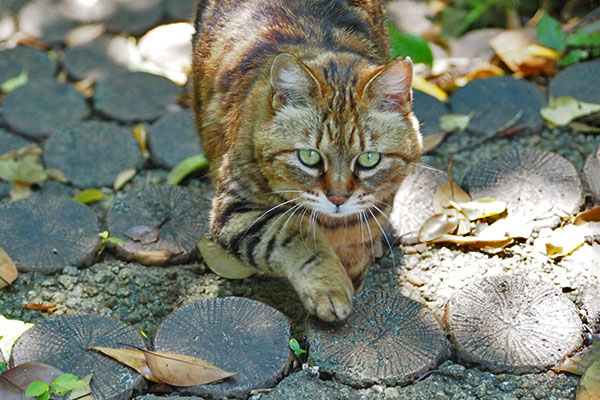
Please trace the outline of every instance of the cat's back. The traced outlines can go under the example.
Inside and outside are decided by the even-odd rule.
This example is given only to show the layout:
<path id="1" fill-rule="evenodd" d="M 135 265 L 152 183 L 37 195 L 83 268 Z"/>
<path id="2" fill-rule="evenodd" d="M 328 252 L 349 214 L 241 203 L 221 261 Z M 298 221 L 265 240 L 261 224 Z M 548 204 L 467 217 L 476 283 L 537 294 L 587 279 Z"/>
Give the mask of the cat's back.
<path id="1" fill-rule="evenodd" d="M 380 0 L 201 0 L 198 5 L 195 27 L 197 32 L 194 38 L 194 58 L 205 66 L 205 72 L 229 70 L 239 73 L 247 73 L 274 54 L 286 51 L 301 57 L 322 51 L 345 51 L 355 53 L 379 63 L 387 61 L 389 54 L 384 12 Z M 230 90 L 229 86 L 220 89 Z"/>

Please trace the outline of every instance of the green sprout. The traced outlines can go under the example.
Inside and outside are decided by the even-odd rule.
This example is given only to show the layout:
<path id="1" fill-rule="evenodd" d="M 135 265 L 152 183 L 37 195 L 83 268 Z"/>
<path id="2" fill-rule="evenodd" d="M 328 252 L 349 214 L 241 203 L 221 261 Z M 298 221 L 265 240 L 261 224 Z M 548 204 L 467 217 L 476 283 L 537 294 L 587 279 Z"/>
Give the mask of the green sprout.
<path id="1" fill-rule="evenodd" d="M 96 256 L 97 260 L 99 258 L 108 243 L 117 244 L 123 245 L 124 243 L 122 239 L 111 237 L 110 236 L 108 231 L 104 231 L 100 233 L 99 234 L 99 238 L 100 236 L 102 242 L 102 246 L 98 252 Z"/>
<path id="2" fill-rule="evenodd" d="M 41 381 L 34 381 L 30 383 L 26 390 L 25 397 L 34 397 L 38 400 L 48 400 L 52 394 L 55 394 L 61 396 L 65 395 L 75 388 L 87 385 L 86 381 L 80 380 L 77 376 L 70 374 L 63 374 L 55 379 L 50 385 Z"/>
<path id="3" fill-rule="evenodd" d="M 306 354 L 307 352 L 306 350 L 301 348 L 299 342 L 294 338 L 292 338 L 289 342 L 289 346 L 296 356 L 299 356 L 303 354 Z"/>

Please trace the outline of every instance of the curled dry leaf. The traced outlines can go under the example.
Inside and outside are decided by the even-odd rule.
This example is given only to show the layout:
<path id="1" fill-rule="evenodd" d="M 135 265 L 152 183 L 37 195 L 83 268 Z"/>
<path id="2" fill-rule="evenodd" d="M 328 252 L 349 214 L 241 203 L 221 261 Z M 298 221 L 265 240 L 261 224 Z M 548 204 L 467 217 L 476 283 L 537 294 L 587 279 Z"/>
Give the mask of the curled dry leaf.
<path id="1" fill-rule="evenodd" d="M 154 266 L 162 266 L 168 263 L 171 258 L 176 255 L 166 250 L 150 250 L 146 251 L 134 251 L 133 254 L 134 258 L 139 262 L 145 265 Z"/>
<path id="2" fill-rule="evenodd" d="M 523 76 L 528 76 L 538 74 L 543 74 L 552 75 L 554 72 L 558 53 L 554 50 L 541 46 L 538 40 L 534 29 L 530 28 L 522 28 L 524 29 L 507 30 L 490 39 L 489 43 L 499 57 L 508 67 L 512 71 Z"/>
<path id="3" fill-rule="evenodd" d="M 159 237 L 159 232 L 160 226 L 151 227 L 144 225 L 138 225 L 132 227 L 123 233 L 123 234 L 132 240 L 140 242 L 143 244 L 148 244 L 153 243 L 157 241 Z"/>
<path id="4" fill-rule="evenodd" d="M 549 238 L 545 240 L 546 253 L 552 258 L 564 257 L 572 253 L 584 244 L 586 237 L 600 236 L 600 205 L 590 210 L 578 214 L 573 221 L 573 223 L 553 231 Z"/>
<path id="5" fill-rule="evenodd" d="M 507 201 L 501 201 L 487 198 L 467 202 L 455 203 L 451 203 L 457 210 L 461 212 L 471 221 L 501 214 L 507 210 Z"/>
<path id="6" fill-rule="evenodd" d="M 135 176 L 137 172 L 136 168 L 132 167 L 128 168 L 127 168 L 119 173 L 116 177 L 113 184 L 113 188 L 116 192 L 117 191 L 119 190 Z"/>
<path id="7" fill-rule="evenodd" d="M 502 237 L 494 239 L 495 238 L 484 238 L 473 236 L 462 236 L 446 234 L 432 241 L 434 243 L 450 242 L 459 245 L 473 247 L 481 249 L 485 248 L 490 249 L 501 249 L 509 245 L 513 242 L 513 238 Z"/>
<path id="8" fill-rule="evenodd" d="M 148 365 L 145 358 L 144 353 L 140 350 L 126 349 L 112 348 L 100 346 L 94 346 L 87 349 L 88 350 L 94 350 L 104 354 L 114 359 L 122 364 L 126 365 L 134 369 L 148 380 L 157 383 L 164 383 L 156 377 Z"/>
<path id="9" fill-rule="evenodd" d="M 433 200 L 433 208 L 436 213 L 443 213 L 445 209 L 452 208 L 452 202 L 459 203 L 465 203 L 471 201 L 470 196 L 459 186 L 450 178 L 450 179 L 435 192 Z"/>
<path id="10" fill-rule="evenodd" d="M 53 312 L 59 309 L 58 308 L 58 307 L 54 305 L 50 305 L 39 303 L 30 302 L 22 305 L 23 308 L 36 311 L 47 312 Z"/>
<path id="11" fill-rule="evenodd" d="M 6 287 L 16 280 L 18 276 L 18 272 L 16 267 L 14 263 L 10 257 L 2 247 L 0 247 L 0 288 Z"/>
<path id="12" fill-rule="evenodd" d="M 575 119 L 600 112 L 600 104 L 588 103 L 580 101 L 572 97 L 564 96 L 552 100 L 549 105 L 541 109 L 540 113 L 546 121 L 554 125 L 563 126 L 568 124 Z"/>
<path id="13" fill-rule="evenodd" d="M 198 244 L 198 247 L 205 263 L 214 273 L 228 279 L 243 279 L 250 276 L 256 272 L 255 270 L 247 266 L 228 253 L 219 245 L 204 237 L 200 237 Z"/>
<path id="14" fill-rule="evenodd" d="M 445 213 L 440 214 L 436 214 L 426 220 L 419 232 L 419 241 L 424 243 L 433 241 L 438 238 L 446 234 L 449 234 L 455 231 L 459 222 L 457 217 Z"/>
<path id="15" fill-rule="evenodd" d="M 574 356 L 566 358 L 560 365 L 550 368 L 556 372 L 568 372 L 577 375 L 582 375 L 588 367 L 589 367 L 596 361 L 600 361 L 600 342 L 596 342 Z"/>
<path id="16" fill-rule="evenodd" d="M 136 125 L 134 129 L 133 130 L 133 134 L 140 147 L 142 154 L 144 158 L 148 158 L 149 157 L 149 153 L 147 147 L 147 140 L 148 134 L 143 124 L 139 123 L 141 124 Z"/>

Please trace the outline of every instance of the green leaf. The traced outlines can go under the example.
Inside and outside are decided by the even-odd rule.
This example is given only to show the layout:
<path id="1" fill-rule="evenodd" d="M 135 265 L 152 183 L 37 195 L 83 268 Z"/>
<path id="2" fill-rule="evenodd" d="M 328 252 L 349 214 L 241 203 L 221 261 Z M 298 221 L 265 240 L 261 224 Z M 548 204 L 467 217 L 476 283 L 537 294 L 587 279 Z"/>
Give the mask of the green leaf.
<path id="1" fill-rule="evenodd" d="M 104 198 L 104 194 L 98 189 L 85 189 L 74 196 L 73 199 L 74 200 L 84 204 L 88 204 L 102 199 Z"/>
<path id="2" fill-rule="evenodd" d="M 574 64 L 589 57 L 588 51 L 581 49 L 574 49 L 570 51 L 569 50 L 568 54 L 559 61 L 559 67 L 566 67 L 570 65 Z"/>
<path id="3" fill-rule="evenodd" d="M 182 161 L 170 171 L 167 177 L 167 183 L 172 185 L 176 185 L 181 182 L 184 178 L 190 174 L 203 169 L 207 168 L 209 165 L 208 161 L 203 154 L 199 154 L 188 158 Z"/>
<path id="4" fill-rule="evenodd" d="M 44 393 L 48 393 L 49 389 L 49 387 L 47 383 L 40 381 L 34 381 L 29 384 L 29 385 L 26 390 L 26 394 L 25 392 L 26 397 L 37 397 L 43 395 Z"/>
<path id="5" fill-rule="evenodd" d="M 579 33 L 579 32 L 568 35 L 566 42 L 567 46 L 578 47 L 600 47 L 600 30 L 595 32 L 587 33 Z"/>
<path id="6" fill-rule="evenodd" d="M 71 391 L 74 388 L 84 386 L 87 384 L 85 381 L 81 380 L 76 376 L 72 374 L 63 374 L 55 379 L 50 386 L 50 392 L 60 395 L 64 395 Z"/>
<path id="7" fill-rule="evenodd" d="M 7 370 L 7 363 L 5 362 L 0 362 L 0 373 L 1 373 Z M 1 336 L 0 338 L 1 340 Z"/>
<path id="8" fill-rule="evenodd" d="M 424 63 L 430 65 L 433 63 L 433 55 L 426 40 L 421 37 L 416 35 L 399 33 L 392 23 L 388 23 L 390 34 L 390 55 L 392 59 L 398 56 L 410 56 L 415 63 Z"/>
<path id="9" fill-rule="evenodd" d="M 0 159 L 0 179 L 11 182 L 19 181 L 31 184 L 36 183 L 41 183 L 47 180 L 48 176 L 44 168 L 39 162 L 39 155 L 35 154 L 25 154 L 16 159 L 9 158 L 5 159 Z"/>
<path id="10" fill-rule="evenodd" d="M 295 338 L 291 338 L 289 342 L 289 346 L 296 356 L 299 356 L 308 352 L 305 350 L 301 348 L 299 343 L 298 342 Z"/>
<path id="11" fill-rule="evenodd" d="M 28 75 L 27 71 L 23 71 L 17 76 L 9 79 L 2 83 L 0 90 L 5 93 L 9 93 L 28 83 Z"/>
<path id="12" fill-rule="evenodd" d="M 99 238 L 100 236 L 102 240 L 102 242 L 104 242 L 108 239 L 109 235 L 109 232 L 107 231 L 103 231 L 98 234 Z"/>
<path id="13" fill-rule="evenodd" d="M 558 21 L 545 12 L 544 12 L 536 27 L 537 36 L 541 43 L 547 47 L 559 51 L 564 49 L 566 42 L 566 38 L 565 34 L 562 30 Z"/>

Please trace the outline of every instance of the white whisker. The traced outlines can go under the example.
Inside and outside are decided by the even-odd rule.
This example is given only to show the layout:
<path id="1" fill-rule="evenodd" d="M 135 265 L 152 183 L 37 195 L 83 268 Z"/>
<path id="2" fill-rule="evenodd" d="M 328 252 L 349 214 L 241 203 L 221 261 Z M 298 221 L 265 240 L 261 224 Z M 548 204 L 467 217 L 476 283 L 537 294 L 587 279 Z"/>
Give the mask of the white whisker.
<path id="1" fill-rule="evenodd" d="M 375 258 L 375 254 L 374 243 L 372 233 L 368 219 L 368 217 L 364 211 L 361 211 L 361 213 L 364 217 L 366 224 L 368 233 L 369 233 L 371 245 L 372 255 L 372 261 L 374 261 L 376 257 Z"/>
<path id="2" fill-rule="evenodd" d="M 390 242 L 384 230 L 378 220 L 374 214 L 371 209 L 368 209 L 369 213 L 371 214 L 380 230 L 388 246 L 391 255 L 394 268 L 396 267 L 395 259 L 392 247 Z M 382 215 L 384 215 L 385 216 L 386 215 L 382 213 Z"/>
<path id="3" fill-rule="evenodd" d="M 369 204 L 374 208 L 391 223 L 390 217 L 378 207 L 375 204 L 371 203 Z"/>
<path id="4" fill-rule="evenodd" d="M 297 200 L 301 198 L 300 196 L 293 199 L 289 200 L 288 200 L 273 207 L 266 211 L 254 220 L 252 224 L 245 230 L 238 241 L 238 245 L 239 244 L 249 230 L 262 218 L 271 212 L 285 205 Z"/>
<path id="5" fill-rule="evenodd" d="M 269 235 L 267 234 L 275 227 L 279 220 L 285 216 L 287 214 L 300 207 L 307 202 L 304 201 L 297 204 L 287 210 L 276 219 L 271 225 L 265 233 L 265 235 Z"/>

